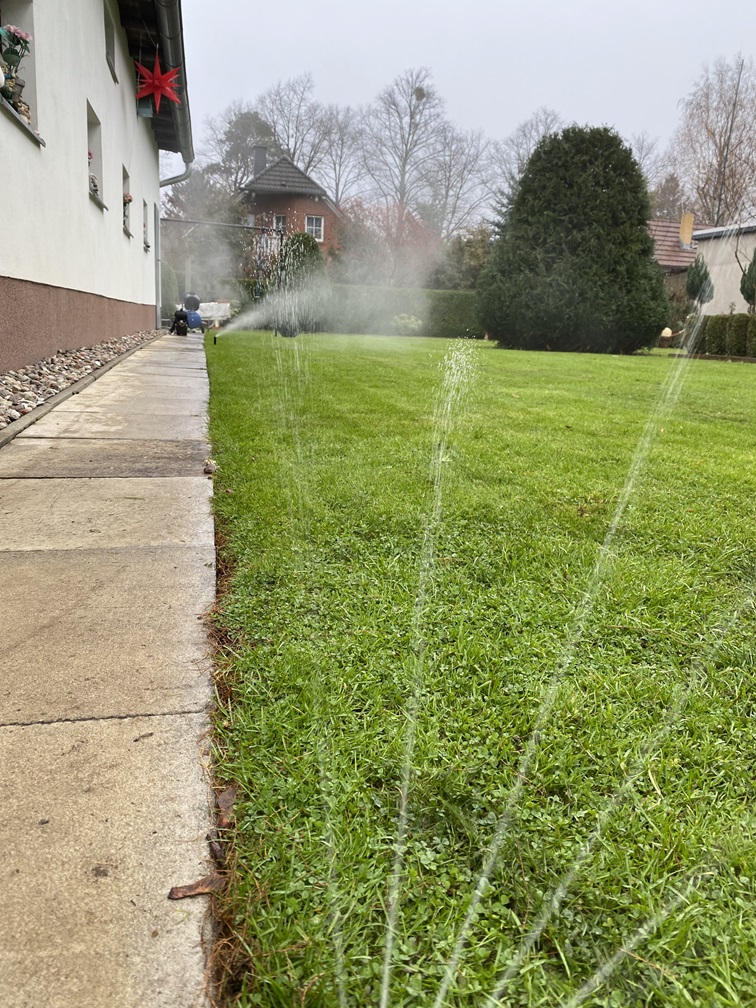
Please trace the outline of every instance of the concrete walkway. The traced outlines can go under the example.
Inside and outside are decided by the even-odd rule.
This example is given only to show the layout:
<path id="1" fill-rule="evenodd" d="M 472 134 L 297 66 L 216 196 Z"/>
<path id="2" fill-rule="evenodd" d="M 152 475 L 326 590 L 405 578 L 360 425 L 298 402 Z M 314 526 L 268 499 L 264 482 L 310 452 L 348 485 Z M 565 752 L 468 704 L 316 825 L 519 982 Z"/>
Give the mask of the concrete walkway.
<path id="1" fill-rule="evenodd" d="M 201 336 L 165 336 L 130 355 L 79 393 L 68 397 L 0 450 L 0 561 L 2 565 L 2 675 L 0 679 L 0 850 L 0 1004 L 5 1008 L 184 1008 L 205 1004 L 203 932 L 208 896 L 169 902 L 169 888 L 194 881 L 210 870 L 205 836 L 211 823 L 207 760 L 207 716 L 211 695 L 208 645 L 201 617 L 214 601 L 214 544 L 210 502 L 212 483 L 203 473 L 208 385 Z"/>

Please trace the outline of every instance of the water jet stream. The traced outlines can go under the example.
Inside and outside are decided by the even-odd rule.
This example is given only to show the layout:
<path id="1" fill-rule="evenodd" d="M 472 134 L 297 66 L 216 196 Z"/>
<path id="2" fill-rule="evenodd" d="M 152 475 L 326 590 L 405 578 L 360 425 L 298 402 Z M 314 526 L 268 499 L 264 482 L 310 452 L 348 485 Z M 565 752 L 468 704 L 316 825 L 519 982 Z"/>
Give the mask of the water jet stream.
<path id="1" fill-rule="evenodd" d="M 455 409 L 472 375 L 472 347 L 466 343 L 460 343 L 447 353 L 442 363 L 444 377 L 434 412 L 434 445 L 431 466 L 433 488 L 430 511 L 425 521 L 419 563 L 419 574 L 415 597 L 411 633 L 413 659 L 412 692 L 407 709 L 407 722 L 394 855 L 388 886 L 386 942 L 384 953 L 380 999 L 380 1008 L 388 1008 L 390 993 L 390 982 L 401 884 L 406 846 L 409 794 L 412 781 L 415 743 L 418 714 L 422 702 L 426 644 L 423 625 L 428 593 L 433 575 L 436 537 L 442 515 L 443 467 L 455 416 Z"/>
<path id="2" fill-rule="evenodd" d="M 466 946 L 468 936 L 476 917 L 476 911 L 486 891 L 509 829 L 513 813 L 519 802 L 544 729 L 553 709 L 562 680 L 572 663 L 594 607 L 595 601 L 611 563 L 613 545 L 619 525 L 634 491 L 640 474 L 646 463 L 661 420 L 671 411 L 678 399 L 691 361 L 691 357 L 680 357 L 660 387 L 656 402 L 637 444 L 622 490 L 590 576 L 587 588 L 573 618 L 572 627 L 556 667 L 551 676 L 533 728 L 516 772 L 516 779 L 510 790 L 505 806 L 499 817 L 482 869 L 432 1008 L 442 1008 Z"/>
<path id="3" fill-rule="evenodd" d="M 561 1003 L 560 1008 L 577 1008 L 581 1004 L 614 973 L 627 955 L 631 953 L 654 933 L 668 917 L 687 901 L 691 893 L 699 888 L 702 880 L 716 875 L 716 870 L 712 869 L 692 875 L 680 893 L 666 903 L 658 913 L 648 919 L 617 952 L 600 967 L 568 1000 Z"/>
<path id="4" fill-rule="evenodd" d="M 707 664 L 716 658 L 730 630 L 737 624 L 745 609 L 753 606 L 756 597 L 752 591 L 748 598 L 739 605 L 726 623 L 717 628 L 718 639 L 712 642 L 704 654 L 695 661 L 685 683 L 678 687 L 674 703 L 665 712 L 661 726 L 643 743 L 622 783 L 608 800 L 598 818 L 593 830 L 579 848 L 572 865 L 542 902 L 542 909 L 535 924 L 522 941 L 515 956 L 491 996 L 493 1003 L 498 1003 L 530 952 L 551 920 L 559 911 L 562 903 L 580 870 L 589 858 L 614 813 L 635 790 L 635 784 L 646 768 L 649 759 L 676 726 L 694 689 L 705 677 Z"/>

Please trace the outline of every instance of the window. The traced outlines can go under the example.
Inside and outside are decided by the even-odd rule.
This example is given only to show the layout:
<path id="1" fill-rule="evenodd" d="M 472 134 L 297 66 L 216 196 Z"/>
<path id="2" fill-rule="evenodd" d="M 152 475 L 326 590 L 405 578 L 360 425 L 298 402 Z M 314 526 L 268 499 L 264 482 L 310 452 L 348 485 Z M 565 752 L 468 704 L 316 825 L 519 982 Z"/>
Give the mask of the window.
<path id="1" fill-rule="evenodd" d="M 103 188 L 102 184 L 103 176 L 101 123 L 88 101 L 86 106 L 87 114 L 87 144 L 88 184 L 90 197 L 99 205 L 101 209 L 106 209 L 103 199 Z"/>
<path id="2" fill-rule="evenodd" d="M 115 84 L 118 80 L 115 67 L 115 26 L 113 18 L 108 6 L 107 0 L 105 0 L 104 9 L 105 58 Z"/>
<path id="3" fill-rule="evenodd" d="M 130 191 L 130 177 L 125 167 L 122 167 L 122 174 L 123 211 L 123 230 L 131 238 L 130 221 L 130 209 L 133 198 Z"/>
<path id="4" fill-rule="evenodd" d="M 306 215 L 306 233 L 310 234 L 316 241 L 323 241 L 323 216 L 314 216 Z"/>
<path id="5" fill-rule="evenodd" d="M 2 84 L 2 102 L 6 107 L 10 107 L 18 118 L 31 130 L 36 131 L 37 127 L 36 106 L 36 82 L 33 9 L 32 0 L 0 0 L 0 25 L 10 24 L 16 26 L 22 34 L 6 43 L 3 49 L 3 60 L 7 66 L 9 77 L 4 81 L 0 80 Z"/>
<path id="6" fill-rule="evenodd" d="M 276 214 L 274 220 L 274 226 L 276 229 L 286 231 L 286 214 Z"/>

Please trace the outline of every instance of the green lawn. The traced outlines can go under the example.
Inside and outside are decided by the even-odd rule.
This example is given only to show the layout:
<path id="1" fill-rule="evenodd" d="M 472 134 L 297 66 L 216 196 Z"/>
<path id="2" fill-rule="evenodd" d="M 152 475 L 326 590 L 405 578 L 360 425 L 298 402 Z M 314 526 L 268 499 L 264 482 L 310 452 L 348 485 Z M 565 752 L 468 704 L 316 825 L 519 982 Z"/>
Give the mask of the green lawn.
<path id="1" fill-rule="evenodd" d="M 617 357 L 506 352 L 478 342 L 321 335 L 285 340 L 268 333 L 231 332 L 208 344 L 216 515 L 225 588 L 215 620 L 219 639 L 218 778 L 238 785 L 233 881 L 224 907 L 234 935 L 228 959 L 234 1005 L 375 1008 L 410 1006 L 723 1006 L 756 1004 L 756 871 L 752 809 L 756 764 L 754 630 L 756 538 L 756 367 L 647 356 Z"/>

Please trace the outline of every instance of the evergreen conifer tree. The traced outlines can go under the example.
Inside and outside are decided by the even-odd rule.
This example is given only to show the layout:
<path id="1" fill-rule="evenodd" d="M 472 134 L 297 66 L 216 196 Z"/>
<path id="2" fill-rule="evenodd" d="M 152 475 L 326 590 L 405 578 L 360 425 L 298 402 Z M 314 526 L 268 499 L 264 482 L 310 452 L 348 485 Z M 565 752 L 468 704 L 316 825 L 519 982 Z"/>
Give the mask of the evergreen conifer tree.
<path id="1" fill-rule="evenodd" d="M 527 164 L 510 207 L 499 212 L 497 246 L 478 284 L 481 315 L 486 330 L 504 346 L 536 349 L 628 353 L 653 344 L 667 321 L 668 307 L 661 271 L 653 256 L 653 241 L 647 227 L 650 211 L 646 182 L 631 152 L 615 131 L 607 128 L 572 127 L 545 137 L 537 146 Z"/>
<path id="2" fill-rule="evenodd" d="M 686 292 L 690 298 L 698 304 L 702 305 L 711 301 L 714 291 L 713 286 L 707 266 L 702 256 L 698 255 L 692 265 L 688 268 L 686 278 Z"/>
<path id="3" fill-rule="evenodd" d="M 756 250 L 753 257 L 741 278 L 740 285 L 740 289 L 744 299 L 749 304 L 749 313 L 753 314 L 756 308 Z"/>

